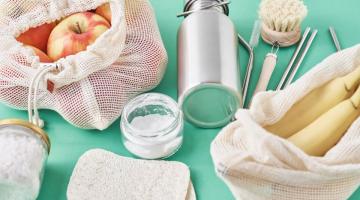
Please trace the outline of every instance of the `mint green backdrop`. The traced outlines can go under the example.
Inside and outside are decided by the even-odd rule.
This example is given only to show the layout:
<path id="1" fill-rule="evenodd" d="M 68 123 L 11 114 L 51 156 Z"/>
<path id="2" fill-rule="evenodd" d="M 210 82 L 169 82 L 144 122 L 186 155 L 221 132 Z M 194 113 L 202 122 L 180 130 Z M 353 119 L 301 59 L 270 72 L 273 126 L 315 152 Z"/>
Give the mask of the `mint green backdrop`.
<path id="1" fill-rule="evenodd" d="M 77 129 L 66 122 L 56 113 L 52 111 L 42 111 L 41 115 L 47 122 L 46 130 L 50 136 L 52 144 L 51 154 L 46 167 L 46 172 L 39 200 L 66 200 L 67 183 L 78 158 L 86 151 L 93 148 L 102 148 L 124 156 L 131 156 L 124 147 L 121 140 L 118 120 L 109 128 L 103 132 Z M 336 28 L 342 45 L 347 48 L 360 42 L 360 1 L 356 0 L 305 0 L 309 10 L 309 15 L 303 24 L 319 29 L 319 33 L 297 76 L 302 75 L 317 63 L 335 51 L 334 47 L 328 32 L 328 26 L 332 25 Z M 169 159 L 183 162 L 191 168 L 191 176 L 194 183 L 198 199 L 203 200 L 229 200 L 233 198 L 228 188 L 215 174 L 211 158 L 209 152 L 210 144 L 220 129 L 204 130 L 196 128 L 189 124 L 185 125 L 185 141 L 180 151 Z M 163 81 L 154 91 L 167 94 L 175 99 L 177 95 L 176 44 L 177 30 L 183 19 L 176 18 L 176 14 L 182 11 L 183 0 L 151 0 L 154 7 L 162 35 L 169 57 L 168 69 Z M 240 34 L 249 39 L 253 23 L 257 16 L 257 11 L 259 0 L 233 0 L 230 6 L 230 15 Z M 274 88 L 286 66 L 293 52 L 294 48 L 281 49 L 279 53 L 279 61 L 274 75 L 271 80 L 271 87 Z M 270 46 L 261 42 L 255 51 L 256 55 L 255 68 L 251 85 L 250 92 L 254 90 L 264 56 L 270 51 Z M 0 103 L 0 118 L 19 118 L 26 119 L 26 112 L 13 110 Z M 243 78 L 247 57 L 246 53 L 242 48 L 240 52 Z M 360 190 L 349 199 L 353 200 L 360 199 Z"/>

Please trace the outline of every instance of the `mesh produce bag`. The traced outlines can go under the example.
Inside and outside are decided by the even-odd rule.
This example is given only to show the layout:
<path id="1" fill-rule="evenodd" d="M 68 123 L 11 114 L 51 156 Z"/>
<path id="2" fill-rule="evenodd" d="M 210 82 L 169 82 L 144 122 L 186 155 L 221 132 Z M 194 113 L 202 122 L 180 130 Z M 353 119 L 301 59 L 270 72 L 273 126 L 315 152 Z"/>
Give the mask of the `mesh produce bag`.
<path id="1" fill-rule="evenodd" d="M 56 62 L 59 72 L 55 73 L 50 72 L 44 75 L 39 84 L 36 103 L 39 108 L 55 110 L 59 113 L 68 121 L 78 127 L 93 129 L 106 129 L 114 120 L 118 118 L 124 105 L 129 99 L 138 94 L 154 88 L 160 81 L 164 73 L 167 62 L 167 55 L 163 45 L 153 11 L 150 4 L 147 0 L 79 0 L 75 1 L 63 0 L 2 0 L 0 9 L 0 100 L 8 105 L 18 109 L 26 109 L 28 105 L 29 84 L 42 67 L 47 67 L 40 63 L 38 57 L 28 48 L 15 40 L 17 36 L 31 27 L 35 27 L 48 22 L 52 22 L 74 13 L 92 10 L 105 3 L 110 2 L 112 17 L 111 28 L 103 34 L 83 52 L 61 59 Z M 49 81 L 54 84 L 55 90 L 51 93 L 46 89 Z"/>
<path id="2" fill-rule="evenodd" d="M 360 119 L 358 118 L 339 142 L 322 157 L 315 157 L 309 156 L 290 142 L 266 131 L 262 126 L 273 124 L 282 118 L 287 111 L 299 100 L 314 89 L 333 79 L 344 75 L 352 71 L 360 65 L 359 61 L 360 56 L 359 51 L 360 46 L 356 46 L 330 56 L 293 84 L 281 91 L 260 93 L 254 97 L 253 102 L 249 110 L 239 110 L 236 115 L 236 121 L 224 128 L 212 143 L 211 152 L 217 173 L 227 184 L 237 199 L 252 200 L 287 200 L 291 199 L 302 200 L 338 200 L 347 199 L 358 188 L 360 181 Z"/>

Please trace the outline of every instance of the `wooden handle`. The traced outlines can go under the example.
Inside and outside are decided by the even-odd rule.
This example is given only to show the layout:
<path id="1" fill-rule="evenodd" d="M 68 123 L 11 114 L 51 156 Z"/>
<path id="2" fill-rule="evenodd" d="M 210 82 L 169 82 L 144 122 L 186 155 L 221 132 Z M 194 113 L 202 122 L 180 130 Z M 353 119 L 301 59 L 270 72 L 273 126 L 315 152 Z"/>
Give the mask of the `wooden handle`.
<path id="1" fill-rule="evenodd" d="M 277 61 L 277 55 L 272 53 L 268 53 L 265 58 L 263 65 L 262 70 L 254 95 L 258 93 L 259 92 L 266 91 L 266 90 L 272 74 L 275 68 Z"/>

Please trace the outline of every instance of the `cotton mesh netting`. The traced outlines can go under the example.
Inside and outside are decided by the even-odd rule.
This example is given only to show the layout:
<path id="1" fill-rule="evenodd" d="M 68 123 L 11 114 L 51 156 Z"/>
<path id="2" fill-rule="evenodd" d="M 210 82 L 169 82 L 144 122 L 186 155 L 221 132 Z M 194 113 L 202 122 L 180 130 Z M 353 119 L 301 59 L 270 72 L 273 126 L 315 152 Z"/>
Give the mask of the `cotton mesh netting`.
<path id="1" fill-rule="evenodd" d="M 88 129 L 105 129 L 120 116 L 124 104 L 134 96 L 154 88 L 161 80 L 167 65 L 167 54 L 162 41 L 152 7 L 147 0 L 80 0 L 76 1 L 60 0 L 2 0 L 0 10 L 0 100 L 6 104 L 17 109 L 27 109 L 28 91 L 31 80 L 38 71 L 40 66 L 39 58 L 28 48 L 16 41 L 16 37 L 31 27 L 36 27 L 43 24 L 59 20 L 74 13 L 92 10 L 105 3 L 110 2 L 112 17 L 111 28 L 103 34 L 83 52 L 61 59 L 56 62 L 60 69 L 60 73 L 49 73 L 42 79 L 38 92 L 38 108 L 54 110 L 75 126 Z M 54 83 L 55 89 L 52 93 L 47 90 L 47 80 Z"/>
<path id="2" fill-rule="evenodd" d="M 360 45 L 353 47 L 332 55 L 316 66 L 293 84 L 281 91 L 272 91 L 260 93 L 255 96 L 249 110 L 240 109 L 235 116 L 237 120 L 223 129 L 214 140 L 211 147 L 211 153 L 218 176 L 222 178 L 232 191 L 236 199 L 253 200 L 287 200 L 291 199 L 302 200 L 347 200 L 359 186 L 360 182 L 360 117 L 354 122 L 339 142 L 322 157 L 309 156 L 290 142 L 267 131 L 262 127 L 277 122 L 299 100 L 314 89 L 337 77 L 347 74 L 360 66 Z"/>

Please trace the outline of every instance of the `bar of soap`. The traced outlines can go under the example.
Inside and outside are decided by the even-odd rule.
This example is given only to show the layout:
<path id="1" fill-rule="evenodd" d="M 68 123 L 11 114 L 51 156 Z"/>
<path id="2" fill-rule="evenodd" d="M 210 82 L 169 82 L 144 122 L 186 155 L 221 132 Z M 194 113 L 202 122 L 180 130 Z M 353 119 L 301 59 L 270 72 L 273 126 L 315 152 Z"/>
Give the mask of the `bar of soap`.
<path id="1" fill-rule="evenodd" d="M 80 158 L 75 167 L 68 186 L 67 195 L 68 200 L 196 200 L 195 193 L 191 184 L 189 168 L 184 164 L 179 162 L 165 161 L 157 161 L 141 160 L 123 157 L 107 151 L 99 149 L 95 149 L 87 152 Z"/>

